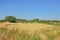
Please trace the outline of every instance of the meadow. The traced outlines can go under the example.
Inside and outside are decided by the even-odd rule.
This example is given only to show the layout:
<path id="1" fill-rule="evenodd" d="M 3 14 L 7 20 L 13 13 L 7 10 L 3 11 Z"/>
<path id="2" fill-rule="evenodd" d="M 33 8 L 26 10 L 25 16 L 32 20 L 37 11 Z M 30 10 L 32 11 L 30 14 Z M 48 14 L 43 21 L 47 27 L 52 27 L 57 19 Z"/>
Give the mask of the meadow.
<path id="1" fill-rule="evenodd" d="M 60 40 L 60 26 L 58 25 L 45 24 L 41 23 L 15 23 L 3 22 L 4 23 L 0 23 L 0 40 Z"/>

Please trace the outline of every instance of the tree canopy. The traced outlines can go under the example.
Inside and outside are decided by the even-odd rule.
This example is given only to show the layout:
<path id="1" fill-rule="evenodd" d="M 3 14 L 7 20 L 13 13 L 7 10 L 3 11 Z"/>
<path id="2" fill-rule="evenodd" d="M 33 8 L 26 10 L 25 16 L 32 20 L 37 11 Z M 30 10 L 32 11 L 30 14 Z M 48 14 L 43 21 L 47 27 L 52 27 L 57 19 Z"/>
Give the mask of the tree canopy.
<path id="1" fill-rule="evenodd" d="M 6 20 L 8 22 L 16 22 L 16 17 L 12 16 L 7 16 L 3 19 Z"/>
<path id="2" fill-rule="evenodd" d="M 41 20 L 38 18 L 32 19 L 32 20 L 20 19 L 15 18 L 17 17 L 11 16 L 5 16 L 5 18 L 0 20 L 0 22 L 10 22 L 15 23 L 13 22 L 18 23 L 45 23 L 49 24 L 56 23 L 60 23 L 60 21 L 56 20 Z"/>

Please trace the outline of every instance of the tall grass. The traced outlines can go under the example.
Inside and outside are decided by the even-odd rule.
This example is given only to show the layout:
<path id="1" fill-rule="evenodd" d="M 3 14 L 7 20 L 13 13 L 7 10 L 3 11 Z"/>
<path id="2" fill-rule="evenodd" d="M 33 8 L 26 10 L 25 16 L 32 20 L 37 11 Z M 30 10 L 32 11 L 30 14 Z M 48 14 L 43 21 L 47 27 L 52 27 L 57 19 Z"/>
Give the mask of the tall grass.
<path id="1" fill-rule="evenodd" d="M 43 38 L 41 38 L 41 34 L 42 34 L 46 35 L 47 39 L 45 40 L 56 40 L 54 39 L 58 36 L 60 36 L 60 30 L 52 29 L 53 30 L 48 30 L 48 29 L 43 31 L 42 29 L 42 31 L 38 31 L 33 34 L 29 35 L 26 30 L 25 32 L 24 30 L 20 33 L 21 32 L 17 32 L 19 31 L 17 30 L 12 29 L 14 30 L 10 30 L 6 28 L 2 27 L 1 29 L 0 27 L 0 40 L 44 40 L 44 36 Z M 55 31 L 58 33 L 54 34 L 54 32 Z"/>

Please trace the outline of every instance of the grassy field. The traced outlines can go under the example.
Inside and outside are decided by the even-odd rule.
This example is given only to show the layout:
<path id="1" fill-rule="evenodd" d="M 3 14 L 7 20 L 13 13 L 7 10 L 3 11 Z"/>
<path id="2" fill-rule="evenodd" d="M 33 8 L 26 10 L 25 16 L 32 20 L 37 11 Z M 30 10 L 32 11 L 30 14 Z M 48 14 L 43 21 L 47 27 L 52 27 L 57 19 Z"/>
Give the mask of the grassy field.
<path id="1" fill-rule="evenodd" d="M 52 25 L 39 23 L 15 23 L 3 22 L 5 23 L 0 23 L 0 40 L 60 40 L 60 26 L 58 25 Z"/>

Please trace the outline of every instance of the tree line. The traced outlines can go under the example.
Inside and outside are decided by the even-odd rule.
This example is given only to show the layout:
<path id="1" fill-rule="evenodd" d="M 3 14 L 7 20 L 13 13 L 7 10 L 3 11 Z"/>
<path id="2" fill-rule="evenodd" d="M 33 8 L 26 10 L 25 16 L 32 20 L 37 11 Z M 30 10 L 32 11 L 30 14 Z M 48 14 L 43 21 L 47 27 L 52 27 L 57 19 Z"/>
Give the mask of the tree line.
<path id="1" fill-rule="evenodd" d="M 12 16 L 5 16 L 4 19 L 1 19 L 0 22 L 6 22 L 17 23 L 48 23 L 46 24 L 53 23 L 60 23 L 60 21 L 56 20 L 41 20 L 37 18 L 31 20 L 23 19 L 17 19 L 16 17 Z"/>

